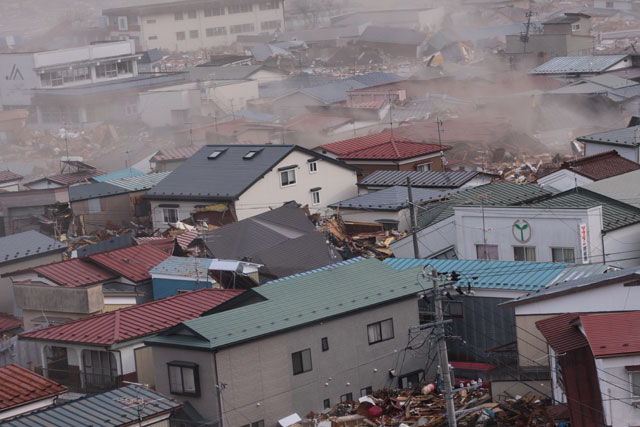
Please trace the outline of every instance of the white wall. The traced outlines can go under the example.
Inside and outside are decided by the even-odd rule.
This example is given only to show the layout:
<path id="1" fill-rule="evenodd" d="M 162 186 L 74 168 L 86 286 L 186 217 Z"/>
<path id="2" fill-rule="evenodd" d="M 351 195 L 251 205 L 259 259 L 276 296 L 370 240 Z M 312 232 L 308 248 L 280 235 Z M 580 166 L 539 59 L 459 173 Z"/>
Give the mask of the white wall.
<path id="1" fill-rule="evenodd" d="M 422 230 L 417 233 L 419 250 L 421 258 L 428 258 L 453 246 L 456 247 L 456 230 L 454 217 L 450 217 Z M 390 247 L 396 257 L 401 258 L 414 258 L 413 240 L 410 235 L 400 240 L 393 242 Z"/>
<path id="2" fill-rule="evenodd" d="M 207 99 L 215 103 L 221 109 L 228 113 L 239 110 L 246 109 L 247 101 L 259 98 L 258 80 L 250 80 L 231 84 L 226 84 L 218 86 L 213 82 L 213 86 L 206 89 L 207 95 Z"/>
<path id="3" fill-rule="evenodd" d="M 543 186 L 550 186 L 562 192 L 594 182 L 594 181 L 581 175 L 566 169 L 562 169 L 538 179 L 536 184 Z"/>
<path id="4" fill-rule="evenodd" d="M 613 145 L 593 143 L 594 142 L 587 142 L 584 144 L 585 148 L 585 156 L 587 156 L 613 150 L 614 148 L 618 153 L 619 155 L 635 162 L 639 162 L 640 160 L 638 153 L 639 152 L 638 148 L 634 147 L 613 146 Z"/>
<path id="5" fill-rule="evenodd" d="M 184 125 L 184 123 L 174 123 L 172 111 L 177 110 L 188 110 L 198 114 L 201 106 L 200 91 L 197 89 L 181 89 L 177 87 L 169 87 L 162 90 L 155 90 L 139 93 L 139 111 L 142 121 L 150 127 L 159 127 L 177 125 Z"/>
<path id="6" fill-rule="evenodd" d="M 23 53 L 21 54 L 0 54 L 0 102 L 2 105 L 21 106 L 31 105 L 31 89 L 35 88 L 39 86 L 39 78 L 34 69 L 34 54 Z"/>
<path id="7" fill-rule="evenodd" d="M 640 419 L 640 408 L 636 408 L 630 405 L 632 401 L 631 394 L 630 383 L 631 379 L 625 366 L 636 365 L 640 365 L 640 356 L 635 356 L 600 358 L 596 359 L 596 365 L 599 383 L 607 425 L 614 427 L 626 427 L 637 424 Z"/>

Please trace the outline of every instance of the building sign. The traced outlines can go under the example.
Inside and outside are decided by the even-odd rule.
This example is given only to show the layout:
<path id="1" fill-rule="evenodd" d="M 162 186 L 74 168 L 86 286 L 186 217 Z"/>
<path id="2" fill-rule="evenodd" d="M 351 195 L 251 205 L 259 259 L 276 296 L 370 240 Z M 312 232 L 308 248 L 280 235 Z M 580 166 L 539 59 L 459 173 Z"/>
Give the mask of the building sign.
<path id="1" fill-rule="evenodd" d="M 580 244 L 580 248 L 583 265 L 589 263 L 589 251 L 587 235 L 587 224 L 579 224 Z"/>
<path id="2" fill-rule="evenodd" d="M 527 243 L 531 238 L 531 227 L 529 223 L 525 220 L 516 220 L 512 227 L 512 232 L 514 237 L 518 242 L 523 243 Z"/>
<path id="3" fill-rule="evenodd" d="M 24 78 L 20 70 L 17 66 L 18 65 L 14 64 L 9 75 L 5 76 L 6 81 L 7 80 L 24 80 Z"/>
<path id="4" fill-rule="evenodd" d="M 118 16 L 117 20 L 118 22 L 118 27 L 119 31 L 128 31 L 128 21 L 127 16 Z"/>

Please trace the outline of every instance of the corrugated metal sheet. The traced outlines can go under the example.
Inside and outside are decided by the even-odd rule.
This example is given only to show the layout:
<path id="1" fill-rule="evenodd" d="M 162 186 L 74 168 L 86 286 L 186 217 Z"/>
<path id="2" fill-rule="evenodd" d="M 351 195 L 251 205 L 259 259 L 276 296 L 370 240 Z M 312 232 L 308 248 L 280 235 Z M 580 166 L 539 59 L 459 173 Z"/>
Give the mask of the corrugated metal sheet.
<path id="1" fill-rule="evenodd" d="M 150 270 L 150 275 L 158 274 L 162 274 L 186 277 L 195 278 L 199 278 L 203 281 L 206 281 L 208 277 L 208 268 L 211 263 L 212 259 L 204 258 L 188 258 L 171 256 Z"/>
<path id="2" fill-rule="evenodd" d="M 163 172 L 161 173 L 154 173 L 130 177 L 125 177 L 108 181 L 111 184 L 125 189 L 132 192 L 150 189 L 159 183 L 172 172 Z"/>
<path id="3" fill-rule="evenodd" d="M 121 178 L 125 178 L 129 177 L 145 175 L 145 173 L 137 169 L 133 168 L 128 168 L 122 170 L 98 176 L 92 178 L 92 181 L 99 182 L 103 182 Z"/>
<path id="4" fill-rule="evenodd" d="M 636 354 L 640 353 L 640 311 L 635 311 L 631 312 L 612 313 L 585 315 L 580 315 L 580 321 L 593 354 L 596 358 Z"/>
<path id="5" fill-rule="evenodd" d="M 578 319 L 579 315 L 575 313 L 566 313 L 561 315 L 538 321 L 536 325 L 556 353 L 564 353 L 589 345 L 585 337 L 576 326 L 572 326 L 571 323 Z"/>
<path id="6" fill-rule="evenodd" d="M 390 210 L 394 211 L 409 207 L 407 187 L 398 186 L 394 186 L 346 200 L 330 205 L 330 207 L 336 207 L 356 209 L 375 210 Z M 440 190 L 420 188 L 414 188 L 412 192 L 414 203 L 425 203 L 431 201 L 437 200 L 455 193 L 459 189 L 449 190 Z"/>
<path id="7" fill-rule="evenodd" d="M 0 410 L 7 410 L 14 407 L 24 405 L 42 399 L 59 395 L 67 391 L 67 387 L 59 384 L 20 366 L 12 364 L 0 368 Z"/>
<path id="8" fill-rule="evenodd" d="M 455 188 L 463 185 L 478 175 L 477 171 L 463 172 L 425 171 L 426 172 L 414 171 L 404 171 L 380 170 L 372 173 L 359 182 L 358 185 L 363 186 L 405 186 L 407 178 L 410 178 L 412 187 L 434 187 Z"/>
<path id="9" fill-rule="evenodd" d="M 168 149 L 164 149 L 159 151 L 151 160 L 156 162 L 159 161 L 180 160 L 189 158 L 200 149 L 197 147 L 179 147 L 181 148 Z"/>
<path id="10" fill-rule="evenodd" d="M 640 126 L 634 126 L 630 127 L 594 134 L 588 135 L 577 138 L 578 141 L 585 142 L 591 142 L 602 143 L 612 145 L 628 146 L 637 147 L 640 143 L 639 135 L 640 133 Z"/>
<path id="11" fill-rule="evenodd" d="M 134 385 L 130 385 L 125 387 L 75 400 L 61 405 L 48 408 L 15 418 L 4 423 L 7 427 L 76 427 L 99 426 L 122 426 L 138 424 L 139 420 L 143 421 L 169 413 L 182 407 L 181 403 L 149 389 Z M 137 403 L 140 399 L 147 404 L 141 405 Z"/>
<path id="12" fill-rule="evenodd" d="M 604 71 L 616 64 L 625 59 L 629 59 L 629 55 L 603 55 L 599 56 L 580 56 L 558 57 L 552 59 L 534 69 L 531 74 L 554 74 L 577 73 L 599 73 Z"/>
<path id="13" fill-rule="evenodd" d="M 188 247 L 194 240 L 200 236 L 200 233 L 196 230 L 192 231 L 191 231 L 184 233 L 182 233 L 176 236 L 176 241 L 180 247 L 185 251 Z"/>
<path id="14" fill-rule="evenodd" d="M 451 148 L 450 146 L 415 142 L 399 136 L 394 136 L 390 131 L 385 131 L 380 133 L 336 142 L 329 144 L 323 145 L 321 149 L 337 154 L 340 159 L 404 159 L 432 153 L 440 151 L 440 149 L 447 150 Z"/>
<path id="15" fill-rule="evenodd" d="M 103 282 L 107 280 L 114 279 L 119 276 L 101 267 L 95 265 L 85 260 L 76 258 L 60 262 L 39 266 L 32 269 L 37 273 L 49 279 L 61 286 L 70 287 L 76 287 Z"/>
<path id="16" fill-rule="evenodd" d="M 91 255 L 87 258 L 103 267 L 113 271 L 134 282 L 139 282 L 150 279 L 149 271 L 154 267 L 169 257 L 168 253 L 152 245 L 148 244 L 146 245 L 135 246 Z"/>
<path id="17" fill-rule="evenodd" d="M 198 317 L 215 307 L 244 292 L 240 290 L 228 290 L 204 288 L 199 290 L 184 293 L 143 304 L 128 307 L 46 328 L 21 334 L 21 339 L 28 339 L 101 345 L 107 346 L 158 333 L 181 322 Z"/>
<path id="18" fill-rule="evenodd" d="M 67 246 L 55 240 L 36 231 L 33 230 L 11 235 L 0 238 L 0 264 L 11 262 L 26 257 L 64 251 Z"/>
<path id="19" fill-rule="evenodd" d="M 8 314 L 0 313 L 0 333 L 22 327 L 23 323 L 21 319 L 18 319 Z"/>

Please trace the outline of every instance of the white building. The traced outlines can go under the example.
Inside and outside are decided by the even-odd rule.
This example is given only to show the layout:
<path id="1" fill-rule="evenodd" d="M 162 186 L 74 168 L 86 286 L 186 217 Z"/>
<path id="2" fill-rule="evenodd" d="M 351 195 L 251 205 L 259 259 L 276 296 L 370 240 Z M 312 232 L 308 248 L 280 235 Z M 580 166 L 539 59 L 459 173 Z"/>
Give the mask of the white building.
<path id="1" fill-rule="evenodd" d="M 195 0 L 185 0 L 172 2 L 154 3 L 103 10 L 103 15 L 107 17 L 111 39 L 133 39 L 142 50 L 157 48 L 174 51 L 188 51 L 219 46 L 228 46 L 234 43 L 238 35 L 257 34 L 266 32 L 270 33 L 284 29 L 284 0 L 252 0 L 239 2 L 226 0 L 205 3 Z"/>

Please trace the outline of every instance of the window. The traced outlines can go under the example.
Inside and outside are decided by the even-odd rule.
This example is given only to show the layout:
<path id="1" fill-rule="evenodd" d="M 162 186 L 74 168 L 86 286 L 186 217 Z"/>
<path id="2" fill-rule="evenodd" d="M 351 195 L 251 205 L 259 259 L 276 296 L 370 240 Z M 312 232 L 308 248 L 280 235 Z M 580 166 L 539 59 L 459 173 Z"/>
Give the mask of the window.
<path id="1" fill-rule="evenodd" d="M 580 24 L 572 24 L 572 31 L 579 31 L 581 27 L 580 28 Z"/>
<path id="2" fill-rule="evenodd" d="M 168 365 L 170 392 L 172 394 L 198 396 L 200 396 L 198 370 L 198 364 L 187 362 L 174 361 L 167 364 Z"/>
<path id="3" fill-rule="evenodd" d="M 251 424 L 247 424 L 240 427 L 264 427 L 264 420 L 259 420 L 261 421 L 253 422 Z"/>
<path id="4" fill-rule="evenodd" d="M 309 173 L 316 173 L 317 171 L 317 161 L 313 161 L 308 163 L 309 171 Z"/>
<path id="5" fill-rule="evenodd" d="M 328 409 L 331 408 L 330 399 L 329 400 L 328 398 L 323 400 L 323 407 L 324 409 Z"/>
<path id="6" fill-rule="evenodd" d="M 259 9 L 262 10 L 267 10 L 278 9 L 279 7 L 279 0 L 268 0 L 266 1 L 261 1 L 259 4 Z"/>
<path id="7" fill-rule="evenodd" d="M 107 388 L 115 386 L 117 376 L 118 376 L 116 359 L 113 353 L 105 351 L 89 350 L 82 350 L 83 373 L 86 385 L 101 388 Z"/>
<path id="8" fill-rule="evenodd" d="M 189 19 L 196 19 L 197 17 L 197 11 L 195 10 L 191 10 L 190 12 L 189 10 L 187 15 Z"/>
<path id="9" fill-rule="evenodd" d="M 148 40 L 156 40 L 159 38 L 156 36 L 150 36 L 149 35 Z"/>
<path id="10" fill-rule="evenodd" d="M 101 203 L 99 198 L 95 198 L 91 199 L 88 199 L 88 209 L 89 213 L 97 213 L 101 212 Z"/>
<path id="11" fill-rule="evenodd" d="M 574 248 L 552 248 L 552 262 L 569 263 L 575 263 L 575 253 Z"/>
<path id="12" fill-rule="evenodd" d="M 291 169 L 283 171 L 280 172 L 281 178 L 281 186 L 284 187 L 294 185 L 296 184 L 296 176 L 295 169 Z"/>
<path id="13" fill-rule="evenodd" d="M 463 317 L 463 305 L 462 301 L 443 301 L 443 313 L 445 317 L 449 317 L 453 318 L 456 317 L 460 318 Z"/>
<path id="14" fill-rule="evenodd" d="M 536 260 L 535 247 L 525 246 L 514 246 L 514 261 L 526 261 L 535 262 Z"/>
<path id="15" fill-rule="evenodd" d="M 156 22 L 156 20 L 154 19 L 153 19 L 146 20 L 146 23 L 149 24 L 155 24 Z"/>
<path id="16" fill-rule="evenodd" d="M 177 22 L 178 20 L 182 20 L 184 19 L 183 12 L 177 12 L 174 14 L 174 18 Z"/>
<path id="17" fill-rule="evenodd" d="M 416 170 L 421 172 L 430 171 L 431 171 L 432 163 L 430 162 L 426 163 L 424 163 L 422 164 L 416 165 Z"/>
<path id="18" fill-rule="evenodd" d="M 239 33 L 254 32 L 255 28 L 253 24 L 241 24 L 237 25 L 232 25 L 228 28 L 230 28 L 230 33 L 233 34 Z"/>
<path id="19" fill-rule="evenodd" d="M 327 351 L 329 350 L 328 337 L 323 337 L 321 340 L 321 347 L 323 352 Z"/>
<path id="20" fill-rule="evenodd" d="M 218 8 L 210 8 L 204 9 L 204 16 L 207 17 L 217 16 L 224 15 L 224 10 L 223 6 Z"/>
<path id="21" fill-rule="evenodd" d="M 241 4 L 239 5 L 230 5 L 228 8 L 228 13 L 230 14 L 243 13 L 251 12 L 252 10 L 252 4 Z"/>
<path id="22" fill-rule="evenodd" d="M 178 41 L 182 41 L 186 39 L 185 32 L 183 31 L 179 32 L 176 32 L 176 38 Z"/>
<path id="23" fill-rule="evenodd" d="M 341 403 L 348 402 L 353 402 L 353 398 L 352 393 L 347 393 L 340 396 L 340 401 Z"/>
<path id="24" fill-rule="evenodd" d="M 398 382 L 398 386 L 402 388 L 413 388 L 419 385 L 422 381 L 424 377 L 424 371 L 416 371 L 399 377 Z"/>
<path id="25" fill-rule="evenodd" d="M 368 338 L 369 344 L 372 344 L 392 339 L 394 338 L 393 321 L 391 318 L 386 320 L 367 325 Z"/>
<path id="26" fill-rule="evenodd" d="M 482 260 L 498 260 L 498 245 L 485 245 L 479 244 L 481 245 L 476 245 L 477 259 Z"/>
<path id="27" fill-rule="evenodd" d="M 118 64 L 114 62 L 111 63 L 103 64 L 96 66 L 96 78 L 112 78 L 117 77 L 118 71 Z"/>
<path id="28" fill-rule="evenodd" d="M 128 31 L 128 20 L 126 16 L 119 16 L 118 19 L 118 30 L 121 31 Z"/>
<path id="29" fill-rule="evenodd" d="M 320 190 L 316 190 L 311 192 L 312 198 L 312 205 L 319 205 L 320 203 Z"/>
<path id="30" fill-rule="evenodd" d="M 458 259 L 457 254 L 455 250 L 455 247 L 451 247 L 447 249 L 429 257 L 429 258 L 438 259 Z"/>
<path id="31" fill-rule="evenodd" d="M 133 72 L 133 66 L 131 61 L 123 61 L 118 63 L 117 64 L 117 73 L 118 75 L 125 74 L 132 74 Z"/>
<path id="32" fill-rule="evenodd" d="M 633 400 L 638 400 L 640 397 L 640 371 L 630 371 L 630 380 L 632 388 L 631 392 Z"/>
<path id="33" fill-rule="evenodd" d="M 206 31 L 206 36 L 209 37 L 220 36 L 225 35 L 227 34 L 226 27 L 216 27 L 212 28 L 208 28 L 204 31 Z"/>
<path id="34" fill-rule="evenodd" d="M 311 350 L 309 348 L 304 350 L 293 353 L 292 354 L 293 374 L 296 375 L 307 372 L 312 370 Z"/>
<path id="35" fill-rule="evenodd" d="M 373 394 L 372 393 L 372 388 L 372 387 L 370 386 L 360 389 L 360 396 L 362 397 Z"/>
<path id="36" fill-rule="evenodd" d="M 613 8 L 614 6 L 614 2 L 612 1 L 607 1 L 605 5 L 606 8 Z"/>
<path id="37" fill-rule="evenodd" d="M 248 152 L 243 156 L 244 161 L 245 160 L 249 160 L 255 157 L 261 150 L 253 150 Z"/>
<path id="38" fill-rule="evenodd" d="M 178 209 L 176 208 L 163 208 L 163 222 L 166 223 L 174 223 L 178 221 Z"/>
<path id="39" fill-rule="evenodd" d="M 272 21 L 267 21 L 261 22 L 261 29 L 262 31 L 279 29 L 281 26 L 281 21 L 279 20 L 270 20 Z"/>
<path id="40" fill-rule="evenodd" d="M 199 37 L 199 31 L 197 30 L 191 30 L 189 33 L 191 39 L 195 39 Z"/>

